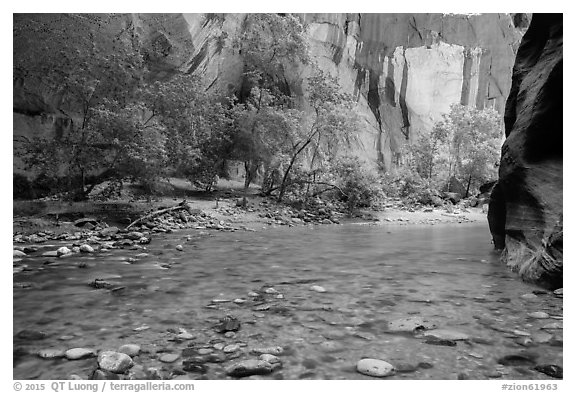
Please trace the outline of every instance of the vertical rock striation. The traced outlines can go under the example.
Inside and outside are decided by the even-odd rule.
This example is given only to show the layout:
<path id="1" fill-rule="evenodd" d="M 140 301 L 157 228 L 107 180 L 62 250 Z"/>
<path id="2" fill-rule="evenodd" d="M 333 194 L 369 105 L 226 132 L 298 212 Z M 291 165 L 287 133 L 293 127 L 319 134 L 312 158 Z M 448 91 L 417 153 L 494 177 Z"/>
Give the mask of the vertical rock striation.
<path id="1" fill-rule="evenodd" d="M 506 104 L 505 118 L 506 140 L 503 146 L 498 182 L 492 192 L 489 213 L 489 221 L 495 247 L 503 250 L 503 260 L 526 280 L 551 288 L 562 288 L 563 244 L 563 107 L 562 87 L 563 75 L 563 14 L 535 14 L 519 48 L 513 71 L 511 91 Z"/>

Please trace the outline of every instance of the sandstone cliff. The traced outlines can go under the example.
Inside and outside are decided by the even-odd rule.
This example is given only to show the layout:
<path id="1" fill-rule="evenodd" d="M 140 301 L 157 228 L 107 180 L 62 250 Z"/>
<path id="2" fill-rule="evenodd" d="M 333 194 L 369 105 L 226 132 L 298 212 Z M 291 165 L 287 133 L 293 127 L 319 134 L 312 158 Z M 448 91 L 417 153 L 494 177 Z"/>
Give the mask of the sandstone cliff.
<path id="1" fill-rule="evenodd" d="M 338 78 L 344 90 L 354 95 L 358 102 L 357 110 L 366 122 L 356 153 L 388 170 L 401 162 L 402 146 L 428 130 L 454 102 L 481 108 L 491 106 L 503 113 L 510 86 L 513 62 L 520 39 L 527 26 L 529 18 L 524 14 L 451 15 L 442 14 L 303 14 L 299 17 L 306 23 L 312 57 L 321 67 Z M 186 70 L 204 76 L 208 87 L 228 92 L 239 88 L 242 72 L 242 60 L 226 43 L 242 29 L 243 14 L 186 14 L 194 46 L 194 54 Z M 305 68 L 287 71 L 285 77 L 296 94 L 301 80 L 310 72 Z"/>
<path id="2" fill-rule="evenodd" d="M 502 112 L 510 87 L 511 71 L 518 44 L 529 19 L 525 14 L 454 15 L 448 14 L 303 14 L 299 17 L 305 22 L 312 56 L 321 68 L 337 76 L 344 90 L 354 95 L 358 103 L 357 110 L 365 122 L 356 150 L 358 155 L 388 170 L 401 163 L 403 146 L 430 128 L 454 102 L 480 107 L 491 106 Z M 54 34 L 90 37 L 102 47 L 114 50 L 114 44 L 133 45 L 135 41 L 144 49 L 146 62 L 159 80 L 179 71 L 201 75 L 209 89 L 217 89 L 225 93 L 237 91 L 241 84 L 243 68 L 242 60 L 229 43 L 242 28 L 244 14 L 108 14 L 104 15 L 24 14 L 14 16 L 14 59 L 28 58 L 31 64 L 41 60 L 34 56 L 43 40 L 52 40 Z M 15 70 L 14 79 L 14 136 L 64 132 L 69 125 L 69 116 L 62 111 L 60 98 L 54 90 L 38 90 L 38 80 Z M 311 70 L 305 67 L 287 69 L 285 79 L 296 96 L 301 94 L 301 83 Z M 39 27 L 42 37 L 23 37 L 18 35 L 18 27 L 31 23 Z"/>
<path id="3" fill-rule="evenodd" d="M 503 259 L 525 279 L 552 288 L 562 287 L 563 245 L 563 127 L 562 117 L 563 111 L 562 83 L 563 79 L 563 14 L 535 14 L 518 51 L 513 73 L 511 93 L 506 104 L 505 120 L 506 140 L 503 146 L 498 182 L 492 193 L 490 205 L 489 220 L 496 248 L 504 249 Z"/>

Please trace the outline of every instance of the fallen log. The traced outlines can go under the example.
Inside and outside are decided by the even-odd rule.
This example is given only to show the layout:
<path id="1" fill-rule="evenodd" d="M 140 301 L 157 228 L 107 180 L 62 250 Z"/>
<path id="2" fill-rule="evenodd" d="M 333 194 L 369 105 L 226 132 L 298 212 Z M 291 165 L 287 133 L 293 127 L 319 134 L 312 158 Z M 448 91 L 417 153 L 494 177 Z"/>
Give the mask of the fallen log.
<path id="1" fill-rule="evenodd" d="M 139 218 L 131 223 L 126 227 L 126 230 L 130 229 L 130 228 L 138 223 L 143 221 L 165 213 L 180 210 L 187 210 L 190 208 L 187 204 L 186 200 L 184 200 L 177 205 L 172 207 L 160 210 L 155 211 Z"/>

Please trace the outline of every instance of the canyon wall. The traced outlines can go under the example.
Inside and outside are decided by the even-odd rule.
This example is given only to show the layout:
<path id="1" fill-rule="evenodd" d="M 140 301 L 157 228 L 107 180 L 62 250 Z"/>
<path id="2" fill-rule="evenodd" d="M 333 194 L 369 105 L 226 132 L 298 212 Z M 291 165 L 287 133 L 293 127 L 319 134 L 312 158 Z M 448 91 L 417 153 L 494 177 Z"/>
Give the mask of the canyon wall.
<path id="1" fill-rule="evenodd" d="M 324 70 L 337 77 L 344 91 L 353 95 L 357 101 L 357 112 L 364 123 L 355 149 L 357 155 L 387 170 L 392 170 L 402 163 L 403 147 L 428 130 L 456 102 L 481 108 L 491 106 L 503 113 L 510 86 L 512 68 L 518 45 L 529 21 L 527 14 L 494 14 L 472 15 L 437 14 L 299 14 L 300 19 L 307 25 L 308 42 L 313 60 Z M 239 91 L 244 66 L 241 58 L 230 43 L 243 27 L 244 14 L 114 14 L 108 15 L 24 14 L 15 16 L 14 58 L 24 58 L 35 50 L 33 40 L 21 39 L 17 33 L 17 27 L 31 21 L 64 29 L 66 34 L 87 35 L 112 50 L 116 44 L 133 45 L 135 41 L 143 48 L 148 65 L 158 79 L 169 77 L 173 72 L 184 72 L 201 76 L 207 88 L 227 94 Z M 69 114 L 63 113 L 57 92 L 47 90 L 38 95 L 37 80 L 15 71 L 14 80 L 14 136 L 64 132 L 70 124 Z M 286 81 L 297 96 L 302 96 L 302 82 L 310 72 L 310 67 L 293 67 L 286 70 Z M 29 55 L 31 63 L 39 60 Z M 34 37 L 37 44 L 42 38 Z M 50 39 L 48 32 L 43 39 Z"/>
<path id="2" fill-rule="evenodd" d="M 489 212 L 489 223 L 496 248 L 503 249 L 503 260 L 526 280 L 554 289 L 562 287 L 563 271 L 563 27 L 563 14 L 535 14 L 519 48 L 514 68 L 510 95 L 506 104 L 505 118 L 506 140 L 503 146 L 498 182 L 492 193 Z"/>
<path id="3" fill-rule="evenodd" d="M 419 133 L 428 132 L 453 103 L 459 103 L 480 108 L 493 107 L 502 114 L 509 90 L 515 54 L 521 38 L 527 27 L 530 18 L 525 14 L 493 14 L 471 15 L 433 14 L 302 14 L 298 15 L 307 26 L 308 41 L 313 59 L 324 70 L 337 77 L 344 91 L 351 93 L 358 102 L 357 111 L 363 119 L 364 125 L 357 148 L 358 155 L 386 169 L 392 169 L 402 162 L 403 145 L 416 139 Z M 194 44 L 194 54 L 187 66 L 187 72 L 202 75 L 210 88 L 229 92 L 239 88 L 243 64 L 240 58 L 226 43 L 241 30 L 244 14 L 227 15 L 185 14 Z M 287 72 L 286 77 L 297 94 L 299 84 L 309 73 L 309 69 L 303 67 Z"/>

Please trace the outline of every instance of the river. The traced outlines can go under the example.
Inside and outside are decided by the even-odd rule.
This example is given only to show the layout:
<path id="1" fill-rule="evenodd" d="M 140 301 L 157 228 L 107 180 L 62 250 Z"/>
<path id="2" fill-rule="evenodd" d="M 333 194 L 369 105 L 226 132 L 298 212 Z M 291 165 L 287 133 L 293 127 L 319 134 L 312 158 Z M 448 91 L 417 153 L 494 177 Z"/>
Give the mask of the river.
<path id="1" fill-rule="evenodd" d="M 248 377 L 261 379 L 371 379 L 355 371 L 356 362 L 364 357 L 382 359 L 400 368 L 390 379 L 551 379 L 533 366 L 548 364 L 562 366 L 562 299 L 522 282 L 500 262 L 492 249 L 488 228 L 480 224 L 420 226 L 351 225 L 267 229 L 257 232 L 239 231 L 235 233 L 186 231 L 156 236 L 146 250 L 113 250 L 58 259 L 37 256 L 25 258 L 28 269 L 14 275 L 13 314 L 15 355 L 13 372 L 15 379 L 66 379 L 74 375 L 87 379 L 96 367 L 96 360 L 42 359 L 34 354 L 45 348 L 67 349 L 77 347 L 114 350 L 124 343 L 139 344 L 143 350 L 133 361 L 140 366 L 157 368 L 164 377 L 226 379 L 225 368 L 236 362 L 256 357 L 248 352 L 253 347 L 283 346 L 282 368 L 269 375 Z M 421 318 L 437 328 L 463 334 L 467 339 L 457 341 L 457 345 L 429 342 L 419 334 L 390 331 L 387 323 L 404 318 Z M 191 349 L 220 354 L 222 345 L 238 344 L 236 350 L 224 355 L 222 363 L 207 363 L 202 373 L 182 372 L 182 360 Z M 238 332 L 222 335 L 213 328 L 226 315 L 234 316 L 242 323 Z M 46 332 L 46 337 L 40 340 L 20 338 L 15 334 L 23 330 Z M 88 285 L 96 279 L 104 279 L 113 289 L 96 289 Z M 158 360 L 165 353 L 182 355 L 170 364 Z M 64 243 L 56 242 L 41 245 L 47 250 L 55 249 Z M 533 312 L 546 312 L 548 318 L 535 318 Z M 177 338 L 184 331 L 193 339 Z M 244 299 L 244 304 L 233 303 L 233 299 Z M 183 244 L 184 251 L 176 250 L 176 244 Z"/>

